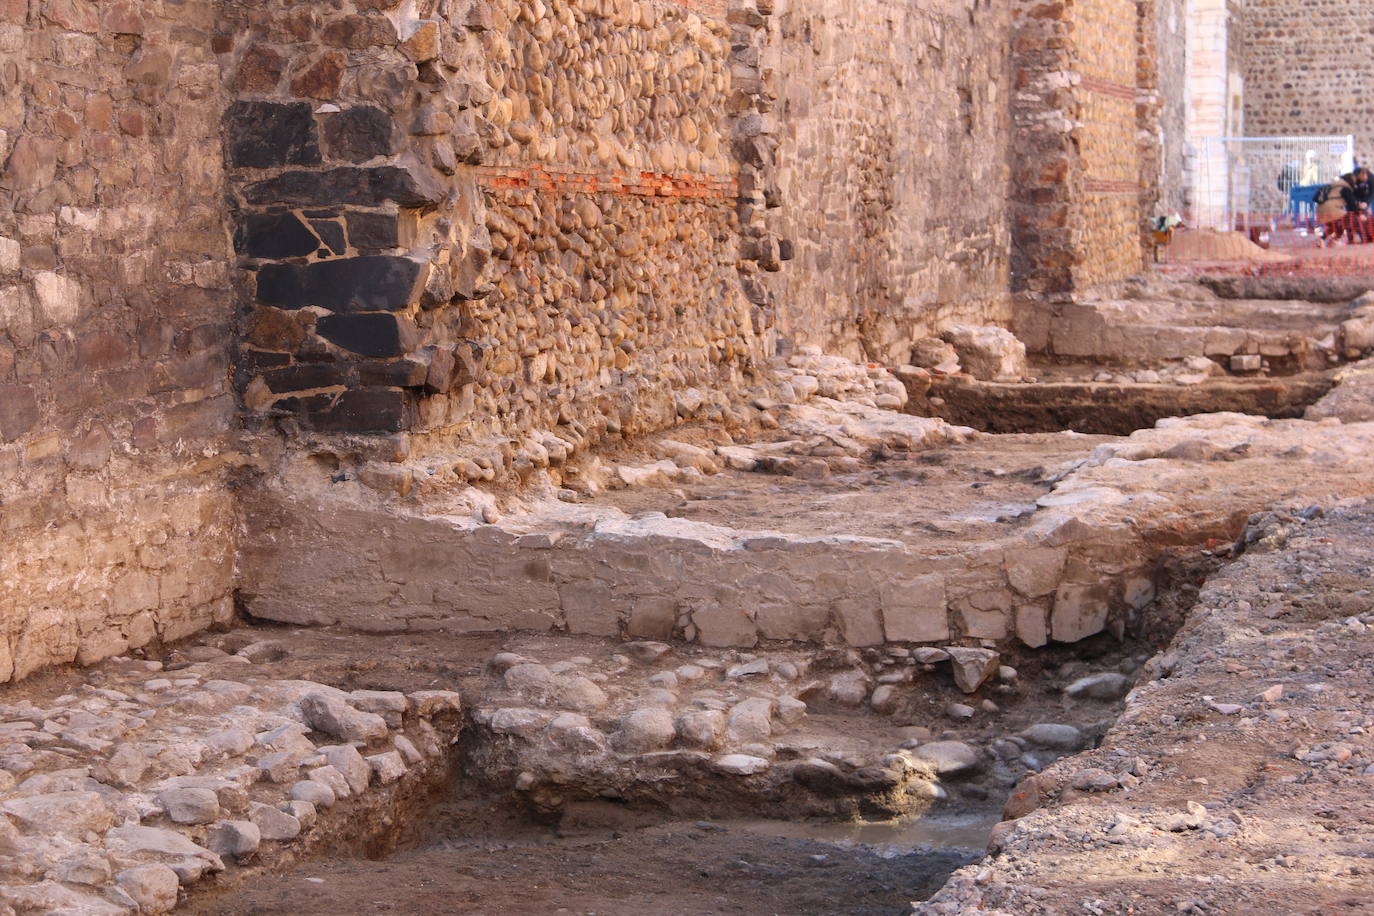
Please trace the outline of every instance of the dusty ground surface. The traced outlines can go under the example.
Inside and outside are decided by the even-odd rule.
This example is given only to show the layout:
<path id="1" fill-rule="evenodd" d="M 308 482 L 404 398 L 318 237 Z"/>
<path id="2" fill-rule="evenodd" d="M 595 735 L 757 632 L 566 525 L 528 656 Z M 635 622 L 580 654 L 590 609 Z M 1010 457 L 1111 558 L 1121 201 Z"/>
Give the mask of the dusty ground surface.
<path id="1" fill-rule="evenodd" d="M 445 841 L 405 852 L 384 861 L 328 860 L 290 871 L 262 874 L 233 896 L 191 905 L 186 911 L 211 916 L 334 916 L 339 913 L 594 914 L 601 916 L 639 916 L 652 913 L 701 914 L 845 913 L 866 916 L 891 916 L 905 912 L 910 901 L 933 893 L 953 868 L 980 857 L 980 848 L 913 850 L 829 842 L 770 835 L 748 825 L 708 822 L 672 822 L 587 831 L 573 838 L 531 833 L 529 828 L 453 835 Z"/>
<path id="2" fill-rule="evenodd" d="M 1127 699 L 1126 711 L 1098 750 L 1062 761 L 1021 786 L 1007 807 L 1014 816 L 1039 803 L 1043 807 L 998 831 L 999 854 L 964 871 L 916 913 L 1094 914 L 1247 913 L 1340 916 L 1369 912 L 1374 893 L 1373 739 L 1374 660 L 1374 508 L 1362 499 L 1319 518 L 1284 515 L 1258 520 L 1248 536 L 1258 538 L 1242 558 L 1211 578 L 1171 649 L 1146 665 L 1146 678 Z"/>
<path id="3" fill-rule="evenodd" d="M 667 489 L 647 487 L 610 491 L 590 501 L 592 505 L 613 506 L 629 514 L 655 512 L 734 528 L 784 531 L 802 535 L 841 534 L 892 539 L 914 544 L 929 543 L 933 535 L 943 542 L 1004 536 L 1034 511 L 1035 501 L 1053 488 L 1049 480 L 1060 466 L 1078 459 L 1107 438 L 1053 433 L 983 438 L 934 450 L 893 454 L 857 473 L 839 474 L 819 480 L 792 476 L 726 471 L 688 486 Z M 911 499 L 912 488 L 919 488 L 919 499 Z"/>

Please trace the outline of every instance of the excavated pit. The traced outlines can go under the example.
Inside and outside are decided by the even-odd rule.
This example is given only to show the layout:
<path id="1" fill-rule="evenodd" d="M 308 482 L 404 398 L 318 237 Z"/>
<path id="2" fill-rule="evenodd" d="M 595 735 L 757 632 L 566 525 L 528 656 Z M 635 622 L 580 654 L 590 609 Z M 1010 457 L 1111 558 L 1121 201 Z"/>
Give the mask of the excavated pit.
<path id="1" fill-rule="evenodd" d="M 990 433 L 1029 433 L 1071 430 L 1089 434 L 1122 435 L 1154 426 L 1160 419 L 1218 412 L 1233 412 L 1279 419 L 1297 418 L 1334 387 L 1331 375 L 1308 373 L 1288 376 L 1247 378 L 1222 377 L 1191 385 L 1103 382 L 1083 380 L 1004 383 L 979 381 L 965 376 L 936 378 L 924 395 L 914 391 L 907 410 L 921 416 L 932 416 Z"/>
<path id="2" fill-rule="evenodd" d="M 556 670 L 572 659 L 580 672 L 617 671 L 599 682 L 609 695 L 642 693 L 685 665 L 720 663 L 721 684 L 731 683 L 730 670 L 764 658 L 774 667 L 766 689 L 755 676 L 740 675 L 728 690 L 757 696 L 781 688 L 807 696 L 804 686 L 857 667 L 872 673 L 903 669 L 903 655 L 885 650 L 815 650 L 779 643 L 740 653 L 660 646 L 661 656 L 622 661 L 640 645 L 576 637 L 411 635 L 383 636 L 371 658 L 361 659 L 349 648 L 357 633 L 263 627 L 209 640 L 229 648 L 245 643 L 270 646 L 275 676 L 324 682 L 346 690 L 412 691 L 422 687 L 462 687 L 467 717 L 450 753 L 448 789 L 395 800 L 389 831 L 359 844 L 348 821 L 337 822 L 306 860 L 270 862 L 203 884 L 186 909 L 200 914 L 331 914 L 341 912 L 595 913 L 622 916 L 649 912 L 750 914 L 832 912 L 896 916 L 937 891 L 951 873 L 980 859 L 1014 785 L 1058 758 L 1096 745 L 1121 710 L 1122 698 L 1145 661 L 1165 646 L 1197 594 L 1198 583 L 1218 561 L 1209 551 L 1173 550 L 1160 560 L 1161 590 L 1137 633 L 1003 655 L 1015 675 L 994 677 L 970 694 L 957 687 L 946 664 L 917 665 L 898 706 L 884 711 L 838 703 L 823 693 L 809 697 L 810 715 L 777 739 L 769 774 L 722 773 L 688 754 L 665 752 L 590 762 L 571 752 L 563 759 L 521 731 L 497 726 L 490 712 L 532 698 L 509 686 L 512 657 Z M 969 769 L 922 767 L 922 748 L 955 741 L 975 750 L 979 764 Z M 1077 741 L 1055 745 L 1017 737 L 1044 723 L 1079 731 Z M 818 780 L 804 768 L 808 756 L 833 761 L 835 779 Z M 1113 684 L 1105 693 L 1065 691 L 1069 684 L 1106 676 Z M 804 669 L 796 682 L 778 677 L 787 662 Z M 972 704 L 971 718 L 950 715 L 951 703 Z M 914 763 L 903 773 L 894 754 Z"/>

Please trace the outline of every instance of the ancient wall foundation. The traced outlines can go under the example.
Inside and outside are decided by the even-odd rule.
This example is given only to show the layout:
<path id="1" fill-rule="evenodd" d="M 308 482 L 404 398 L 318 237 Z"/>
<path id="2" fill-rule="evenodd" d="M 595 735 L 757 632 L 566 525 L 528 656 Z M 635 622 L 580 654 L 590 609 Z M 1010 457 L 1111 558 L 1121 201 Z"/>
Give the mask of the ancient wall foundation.
<path id="1" fill-rule="evenodd" d="M 233 468 L 299 454 L 356 456 L 409 460 L 471 482 L 514 483 L 601 440 L 629 437 L 697 418 L 736 428 L 777 353 L 804 344 L 896 366 L 909 360 L 911 341 L 950 321 L 1005 323 L 1013 289 L 1056 296 L 1116 278 L 1134 264 L 1131 243 L 1158 164 L 1134 146 L 1143 117 L 1126 96 L 1151 75 L 1112 50 L 1118 40 L 1143 47 L 1159 16 L 1120 0 L 1075 9 L 1079 35 L 1065 52 L 1070 20 L 1035 5 L 1009 12 L 983 0 L 931 0 L 913 7 L 854 0 L 846 8 L 707 0 L 379 0 L 140 3 L 75 0 L 0 0 L 0 523 L 7 543 L 0 557 L 0 679 L 52 663 L 90 660 L 192 632 L 231 615 L 236 542 L 263 522 L 241 513 Z M 1085 251 L 1089 234 L 1112 243 L 1097 261 Z"/>
<path id="2" fill-rule="evenodd" d="M 0 680 L 51 664 L 99 659 L 157 639 L 178 639 L 230 615 L 235 523 L 221 465 L 236 408 L 227 380 L 231 333 L 229 237 L 223 216 L 219 70 L 211 52 L 216 4 L 192 1 L 173 5 L 130 3 L 0 3 L 0 422 Z"/>

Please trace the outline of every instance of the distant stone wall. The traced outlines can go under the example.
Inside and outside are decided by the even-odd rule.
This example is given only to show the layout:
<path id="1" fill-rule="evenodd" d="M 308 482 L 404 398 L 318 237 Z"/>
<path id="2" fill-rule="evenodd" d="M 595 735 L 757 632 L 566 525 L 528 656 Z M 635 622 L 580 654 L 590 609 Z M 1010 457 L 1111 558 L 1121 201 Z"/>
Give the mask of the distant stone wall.
<path id="1" fill-rule="evenodd" d="M 235 521 L 221 466 L 235 408 L 227 380 L 230 341 L 229 240 L 223 217 L 218 71 L 211 49 L 216 22 L 214 3 L 10 2 L 0 5 L 0 680 L 21 676 L 47 664 L 94 660 L 157 640 L 175 639 L 230 616 Z"/>
<path id="2" fill-rule="evenodd" d="M 1010 107 L 1014 92 L 1008 55 L 1010 20 L 1005 5 L 949 0 L 896 3 L 887 0 L 797 1 L 778 11 L 766 62 L 777 71 L 778 95 L 774 115 L 779 125 L 776 226 L 795 248 L 796 260 L 785 267 L 776 284 L 782 333 L 799 343 L 818 345 L 854 358 L 900 364 L 909 360 L 911 343 L 947 322 L 1002 323 L 1007 316 L 1009 237 L 1008 193 L 1012 154 Z"/>
<path id="3" fill-rule="evenodd" d="M 1243 20 L 1244 125 L 1248 136 L 1355 135 L 1357 157 L 1366 162 L 1374 162 L 1374 66 L 1370 43 L 1374 36 L 1374 6 L 1363 0 L 1322 0 L 1319 4 L 1302 0 L 1247 0 Z"/>

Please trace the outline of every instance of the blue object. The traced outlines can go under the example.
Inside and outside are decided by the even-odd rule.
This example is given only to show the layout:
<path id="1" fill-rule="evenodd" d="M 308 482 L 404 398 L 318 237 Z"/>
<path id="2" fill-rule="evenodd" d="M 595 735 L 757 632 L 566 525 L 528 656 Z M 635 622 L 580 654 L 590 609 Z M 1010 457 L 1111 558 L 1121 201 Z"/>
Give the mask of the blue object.
<path id="1" fill-rule="evenodd" d="M 1296 226 L 1305 225 L 1311 229 L 1311 223 L 1315 220 L 1316 206 L 1314 199 L 1317 193 L 1325 184 L 1292 186 L 1288 193 L 1288 201 L 1287 214 Z"/>

